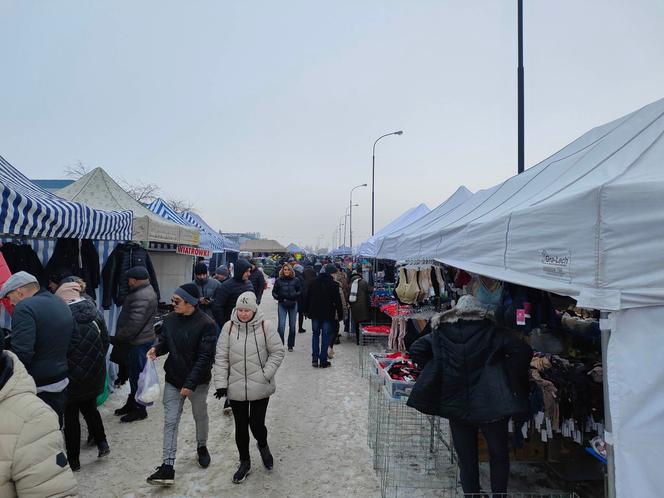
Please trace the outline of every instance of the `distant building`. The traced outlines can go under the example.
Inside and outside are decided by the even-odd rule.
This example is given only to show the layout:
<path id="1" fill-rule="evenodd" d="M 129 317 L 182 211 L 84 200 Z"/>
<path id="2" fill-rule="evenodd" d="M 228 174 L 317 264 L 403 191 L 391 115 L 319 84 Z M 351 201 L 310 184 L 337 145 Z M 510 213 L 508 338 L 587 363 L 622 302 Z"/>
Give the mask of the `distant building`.
<path id="1" fill-rule="evenodd" d="M 239 233 L 235 232 L 236 233 L 230 232 L 225 232 L 219 231 L 224 237 L 236 243 L 240 246 L 246 241 L 257 240 L 262 238 L 260 233 L 256 232 Z"/>
<path id="2" fill-rule="evenodd" d="M 38 186 L 47 191 L 53 193 L 75 182 L 74 180 L 68 179 L 32 179 L 31 181 Z"/>

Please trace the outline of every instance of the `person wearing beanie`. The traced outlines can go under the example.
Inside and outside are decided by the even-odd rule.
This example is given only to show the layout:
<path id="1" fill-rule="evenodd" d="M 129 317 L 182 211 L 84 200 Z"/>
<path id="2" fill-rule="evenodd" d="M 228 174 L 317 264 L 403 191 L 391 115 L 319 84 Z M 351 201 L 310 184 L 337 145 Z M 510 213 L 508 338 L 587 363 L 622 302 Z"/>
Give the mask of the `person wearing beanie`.
<path id="1" fill-rule="evenodd" d="M 251 273 L 251 264 L 246 260 L 241 258 L 235 263 L 233 277 L 222 283 L 215 291 L 212 303 L 212 309 L 215 321 L 220 328 L 230 319 L 232 311 L 236 304 L 237 298 L 244 292 L 253 292 L 254 288 L 249 280 Z"/>
<path id="2" fill-rule="evenodd" d="M 249 447 L 249 427 L 257 442 L 258 449 L 265 467 L 269 470 L 273 468 L 274 460 L 268 445 L 265 418 L 270 396 L 276 392 L 275 373 L 284 359 L 284 347 L 281 339 L 274 326 L 265 320 L 252 291 L 239 295 L 230 320 L 224 327 L 217 345 L 213 371 L 216 399 L 227 397 L 232 406 L 235 424 L 235 438 L 241 463 L 233 477 L 233 483 L 240 483 L 244 481 L 251 470 Z"/>
<path id="3" fill-rule="evenodd" d="M 207 446 L 209 423 L 207 408 L 207 398 L 216 343 L 216 324 L 199 306 L 201 296 L 197 284 L 187 283 L 182 285 L 175 290 L 171 299 L 175 310 L 165 317 L 157 343 L 148 351 L 147 356 L 150 361 L 154 361 L 158 356 L 169 355 L 164 364 L 165 380 L 163 396 L 164 420 L 162 465 L 146 480 L 151 484 L 168 486 L 174 484 L 175 475 L 174 466 L 177 449 L 178 428 L 185 400 L 189 399 L 196 428 L 197 459 L 200 466 L 205 469 L 210 465 L 211 459 Z"/>
<path id="4" fill-rule="evenodd" d="M 68 354 L 69 382 L 64 418 L 65 422 L 64 433 L 68 460 L 73 471 L 80 470 L 80 444 L 81 434 L 79 418 L 81 413 L 87 424 L 89 433 L 98 449 L 98 458 L 104 457 L 110 453 L 103 423 L 96 404 L 97 396 L 104 390 L 106 379 L 106 355 L 109 345 L 108 331 L 103 317 L 92 301 L 82 297 L 81 285 L 75 281 L 62 283 L 54 294 L 67 303 L 76 323 Z"/>
<path id="5" fill-rule="evenodd" d="M 119 362 L 124 362 L 130 382 L 130 393 L 124 406 L 115 410 L 115 415 L 122 416 L 120 421 L 127 423 L 147 418 L 147 411 L 145 406 L 135 402 L 134 396 L 137 390 L 139 376 L 145 366 L 147 352 L 150 348 L 155 338 L 153 323 L 158 304 L 157 295 L 150 283 L 148 271 L 143 265 L 131 268 L 127 272 L 128 282 L 130 290 L 124 301 L 117 321 L 116 332 L 111 341 L 114 351 L 111 356 Z"/>
<path id="6" fill-rule="evenodd" d="M 309 288 L 305 299 L 307 312 L 312 321 L 312 366 L 324 368 L 332 366 L 328 359 L 328 349 L 335 330 L 335 322 L 344 315 L 339 284 L 332 278 L 337 268 L 332 264 L 325 266 L 325 271 L 320 273 L 312 283 Z"/>
<path id="7" fill-rule="evenodd" d="M 285 263 L 282 267 L 279 277 L 275 282 L 273 287 L 272 294 L 273 298 L 278 302 L 278 325 L 277 329 L 283 343 L 284 341 L 286 319 L 288 318 L 289 324 L 288 347 L 288 351 L 293 351 L 295 343 L 296 331 L 296 324 L 299 299 L 302 293 L 302 284 L 300 279 L 296 276 L 292 267 L 289 263 Z"/>
<path id="8" fill-rule="evenodd" d="M 0 335 L 0 447 L 2 455 L 2 465 L 0 465 L 0 496 L 5 497 L 25 496 L 29 497 L 48 496 L 78 496 L 78 486 L 64 452 L 62 434 L 59 428 L 58 421 L 52 409 L 37 396 L 35 382 L 17 356 L 11 352 L 4 350 L 4 339 Z"/>
<path id="9" fill-rule="evenodd" d="M 201 310 L 208 314 L 212 318 L 214 318 L 211 306 L 215 290 L 222 284 L 215 279 L 209 278 L 208 269 L 205 263 L 199 263 L 195 265 L 195 280 L 192 282 L 198 287 L 200 296 L 199 305 Z"/>
<path id="10" fill-rule="evenodd" d="M 0 291 L 0 298 L 8 297 L 11 304 L 15 306 L 11 322 L 12 328 L 11 348 L 33 378 L 36 385 L 37 395 L 55 411 L 62 428 L 66 398 L 66 388 L 69 382 L 67 354 L 75 325 L 70 309 L 62 300 L 46 290 L 41 289 L 37 279 L 27 272 L 19 271 L 11 276 L 3 285 Z"/>
<path id="11" fill-rule="evenodd" d="M 229 278 L 229 272 L 227 268 L 223 266 L 219 266 L 215 271 L 214 279 L 221 283 L 222 283 Z"/>

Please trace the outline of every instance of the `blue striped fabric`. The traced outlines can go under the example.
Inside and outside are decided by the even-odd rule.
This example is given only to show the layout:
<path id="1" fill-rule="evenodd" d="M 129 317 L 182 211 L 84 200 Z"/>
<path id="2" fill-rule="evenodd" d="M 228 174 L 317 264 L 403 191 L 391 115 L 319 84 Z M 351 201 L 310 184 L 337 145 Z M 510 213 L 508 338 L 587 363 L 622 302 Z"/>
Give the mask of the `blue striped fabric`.
<path id="1" fill-rule="evenodd" d="M 191 224 L 187 222 L 177 213 L 164 201 L 160 198 L 157 198 L 151 203 L 146 207 L 151 211 L 160 216 L 168 220 L 181 225 L 186 226 L 191 226 Z"/>
<path id="2" fill-rule="evenodd" d="M 199 216 L 192 212 L 188 211 L 181 214 L 184 220 L 197 227 L 201 232 L 201 246 L 205 248 L 205 244 L 209 244 L 209 248 L 214 252 L 234 251 L 232 242 L 229 241 L 211 227 Z M 239 246 L 236 250 L 239 251 Z"/>
<path id="3" fill-rule="evenodd" d="M 98 240 L 131 240 L 133 216 L 131 211 L 113 212 L 93 209 L 79 203 L 70 202 L 60 198 L 34 184 L 0 155 L 0 184 L 2 188 L 0 198 L 0 233 L 38 238 L 82 238 Z"/>

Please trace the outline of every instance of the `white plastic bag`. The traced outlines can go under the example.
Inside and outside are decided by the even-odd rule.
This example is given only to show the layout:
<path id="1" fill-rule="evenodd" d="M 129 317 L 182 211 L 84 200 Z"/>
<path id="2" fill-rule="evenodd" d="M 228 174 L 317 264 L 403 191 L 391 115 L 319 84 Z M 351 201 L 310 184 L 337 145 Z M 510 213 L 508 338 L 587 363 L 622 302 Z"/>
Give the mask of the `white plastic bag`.
<path id="1" fill-rule="evenodd" d="M 155 361 L 148 359 L 143 370 L 139 376 L 137 390 L 135 396 L 135 400 L 145 406 L 150 406 L 159 399 L 161 391 L 158 374 Z"/>

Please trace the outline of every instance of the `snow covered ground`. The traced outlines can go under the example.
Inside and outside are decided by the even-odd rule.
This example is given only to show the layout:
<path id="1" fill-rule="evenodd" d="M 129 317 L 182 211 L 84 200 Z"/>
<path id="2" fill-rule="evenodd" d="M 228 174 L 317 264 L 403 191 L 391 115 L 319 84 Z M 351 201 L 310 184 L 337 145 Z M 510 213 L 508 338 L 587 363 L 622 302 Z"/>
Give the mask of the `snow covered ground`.
<path id="1" fill-rule="evenodd" d="M 196 462 L 195 430 L 190 405 L 186 403 L 180 426 L 178 445 L 178 457 L 175 465 L 176 483 L 172 488 L 157 488 L 146 483 L 146 479 L 161 462 L 162 446 L 163 410 L 160 402 L 150 409 L 147 420 L 122 425 L 112 412 L 124 403 L 128 390 L 128 386 L 112 394 L 101 410 L 111 450 L 109 457 L 100 460 L 96 459 L 96 449 L 81 448 L 82 470 L 75 474 L 80 484 L 81 495 L 85 497 L 121 497 L 166 496 L 199 497 L 221 496 L 230 497 L 380 497 L 379 483 L 372 467 L 372 455 L 367 445 L 367 384 L 357 373 L 357 350 L 355 344 L 343 336 L 341 345 L 336 345 L 337 354 L 330 369 L 313 369 L 310 363 L 311 334 L 310 321 L 305 321 L 306 333 L 297 335 L 295 351 L 287 354 L 277 375 L 277 392 L 271 398 L 267 416 L 268 440 L 275 458 L 275 468 L 269 472 L 263 467 L 253 439 L 251 448 L 252 473 L 243 484 L 232 484 L 231 478 L 237 467 L 238 457 L 234 441 L 234 426 L 232 416 L 223 415 L 223 404 L 209 393 L 210 436 L 208 445 L 213 461 L 208 469 L 201 469 Z M 261 306 L 268 319 L 276 322 L 276 303 L 267 291 Z"/>

